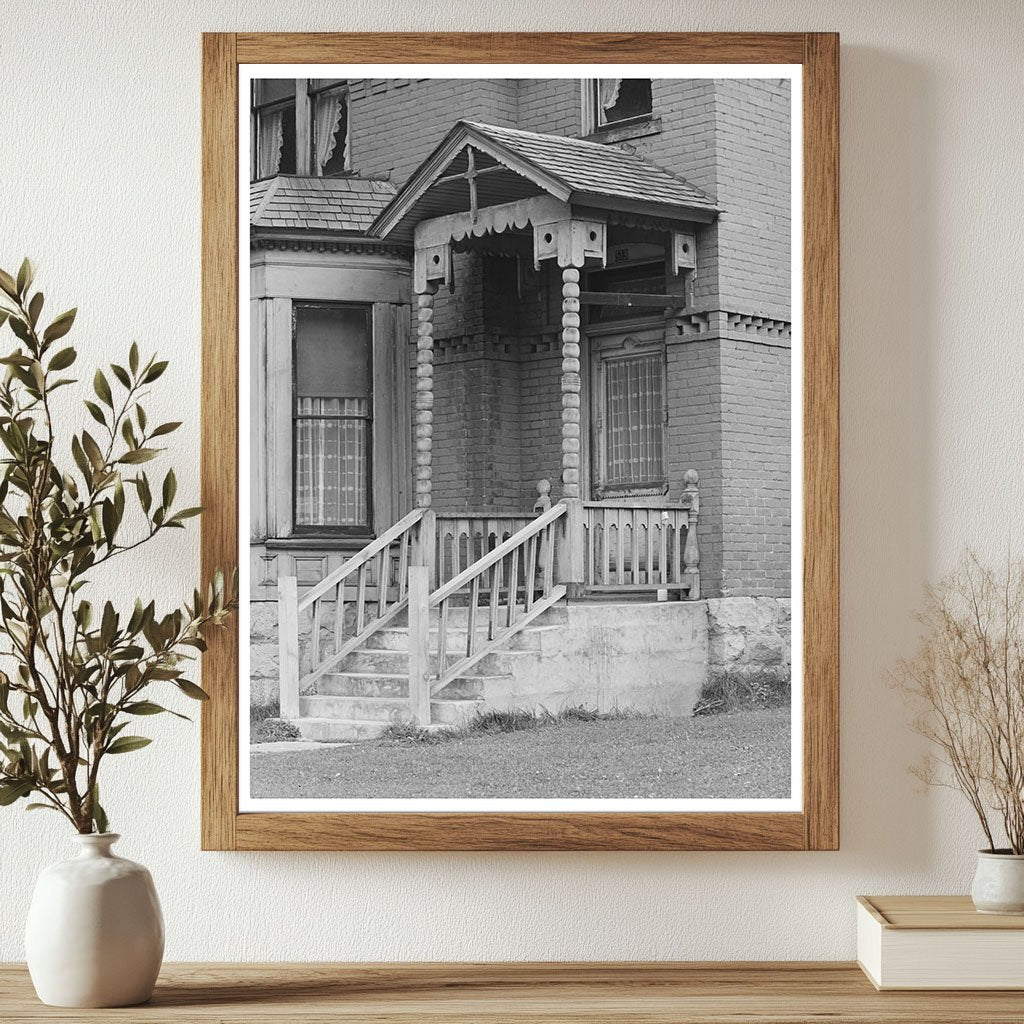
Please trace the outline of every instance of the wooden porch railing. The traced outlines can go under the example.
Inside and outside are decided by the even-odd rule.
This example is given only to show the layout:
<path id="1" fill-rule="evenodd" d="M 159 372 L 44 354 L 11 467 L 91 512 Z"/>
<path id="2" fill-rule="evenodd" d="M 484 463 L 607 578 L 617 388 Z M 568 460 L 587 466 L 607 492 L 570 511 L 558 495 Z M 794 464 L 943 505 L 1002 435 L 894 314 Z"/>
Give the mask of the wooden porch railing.
<path id="1" fill-rule="evenodd" d="M 688 471 L 681 503 L 654 505 L 641 502 L 583 502 L 584 586 L 590 590 L 628 591 L 654 589 L 683 592 L 691 599 L 699 599 L 699 549 L 696 529 L 699 512 L 696 472 Z"/>
<path id="2" fill-rule="evenodd" d="M 534 517 L 530 515 L 516 515 L 496 516 L 485 513 L 460 513 L 459 515 L 437 514 L 436 562 L 432 582 L 435 586 L 445 583 L 452 579 L 533 521 Z"/>
<path id="3" fill-rule="evenodd" d="M 566 594 L 566 586 L 555 583 L 554 546 L 557 538 L 556 523 L 567 513 L 567 505 L 560 503 L 548 509 L 436 590 L 426 594 L 425 567 L 412 569 L 411 583 L 414 593 L 409 608 L 409 690 L 413 713 L 421 724 L 429 723 L 430 698 L 488 654 L 497 649 Z M 466 603 L 466 640 L 456 648 L 451 634 L 450 609 Z M 431 617 L 437 614 L 436 640 L 431 644 Z M 478 623 L 486 616 L 486 637 L 478 636 Z M 481 595 L 488 594 L 486 603 L 481 607 Z"/>
<path id="4" fill-rule="evenodd" d="M 284 577 L 279 580 L 279 671 L 281 716 L 287 718 L 299 717 L 299 692 L 333 668 L 374 633 L 388 624 L 408 606 L 410 566 L 429 565 L 434 561 L 435 524 L 433 511 L 417 508 L 298 598 L 296 578 Z M 309 672 L 300 678 L 299 637 L 299 615 L 308 609 L 312 610 L 309 648 Z M 332 642 L 329 654 L 321 650 L 326 615 Z M 350 611 L 351 624 L 346 624 L 346 610 Z"/>

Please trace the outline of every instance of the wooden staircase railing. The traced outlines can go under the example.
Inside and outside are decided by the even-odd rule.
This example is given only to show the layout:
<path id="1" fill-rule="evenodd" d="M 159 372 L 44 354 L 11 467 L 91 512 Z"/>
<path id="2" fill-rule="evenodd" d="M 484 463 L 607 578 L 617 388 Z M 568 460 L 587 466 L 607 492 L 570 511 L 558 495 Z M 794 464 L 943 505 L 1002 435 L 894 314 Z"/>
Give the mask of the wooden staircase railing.
<path id="1" fill-rule="evenodd" d="M 430 697 L 461 676 L 485 656 L 501 647 L 523 628 L 566 595 L 566 586 L 555 583 L 555 546 L 558 536 L 556 524 L 569 511 L 563 502 L 547 510 L 430 594 L 426 567 L 420 566 L 410 569 L 409 634 L 409 693 L 414 717 L 422 726 L 430 722 Z M 451 650 L 450 609 L 466 599 L 466 640 L 458 650 Z M 486 615 L 486 640 L 477 636 L 478 619 Z M 431 617 L 436 612 L 437 621 L 436 640 L 431 644 Z M 481 609 L 481 594 L 488 594 L 486 605 Z"/>
<path id="2" fill-rule="evenodd" d="M 279 659 L 280 715 L 285 718 L 299 717 L 299 692 L 336 666 L 349 654 L 408 607 L 410 570 L 413 565 L 433 565 L 435 530 L 434 513 L 428 509 L 418 508 L 411 512 L 384 533 L 298 598 L 296 577 L 279 578 Z M 309 649 L 309 671 L 300 677 L 299 635 L 299 615 L 308 609 L 312 610 Z M 325 615 L 330 612 L 329 626 L 333 641 L 330 653 L 322 652 L 322 636 Z M 351 609 L 351 629 L 346 626 L 346 609 Z"/>

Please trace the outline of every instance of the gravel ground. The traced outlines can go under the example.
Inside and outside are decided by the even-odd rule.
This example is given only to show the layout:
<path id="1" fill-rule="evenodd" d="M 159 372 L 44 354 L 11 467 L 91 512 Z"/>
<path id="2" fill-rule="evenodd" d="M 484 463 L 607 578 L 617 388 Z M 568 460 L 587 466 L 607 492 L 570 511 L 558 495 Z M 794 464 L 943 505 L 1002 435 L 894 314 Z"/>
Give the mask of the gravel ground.
<path id="1" fill-rule="evenodd" d="M 654 798 L 691 799 L 726 798 L 786 798 L 790 789 L 790 718 L 788 708 L 744 711 L 686 719 L 629 719 L 551 724 L 525 731 L 475 736 L 429 745 L 389 739 L 321 749 L 259 754 L 251 760 L 251 793 L 254 798 Z"/>

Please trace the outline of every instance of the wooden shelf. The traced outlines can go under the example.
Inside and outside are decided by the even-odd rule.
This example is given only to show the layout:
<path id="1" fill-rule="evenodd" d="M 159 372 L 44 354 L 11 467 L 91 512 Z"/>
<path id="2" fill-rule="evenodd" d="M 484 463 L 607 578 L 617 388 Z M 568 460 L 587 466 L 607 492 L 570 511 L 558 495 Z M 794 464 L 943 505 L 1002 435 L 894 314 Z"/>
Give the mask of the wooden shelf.
<path id="1" fill-rule="evenodd" d="M 60 1010 L 38 1003 L 23 965 L 0 965 L 0 1019 L 7 1024 L 44 1021 L 113 1022 L 132 1024 L 272 1021 L 276 1024 L 320 1024 L 338 1022 L 481 1024 L 488 1022 L 593 1022 L 705 1024 L 772 1022 L 776 1024 L 887 1024 L 1001 1024 L 1024 1020 L 1024 992 L 877 992 L 853 963 L 695 964 L 646 963 L 562 964 L 172 964 L 166 965 L 151 1004 L 122 1010 Z"/>

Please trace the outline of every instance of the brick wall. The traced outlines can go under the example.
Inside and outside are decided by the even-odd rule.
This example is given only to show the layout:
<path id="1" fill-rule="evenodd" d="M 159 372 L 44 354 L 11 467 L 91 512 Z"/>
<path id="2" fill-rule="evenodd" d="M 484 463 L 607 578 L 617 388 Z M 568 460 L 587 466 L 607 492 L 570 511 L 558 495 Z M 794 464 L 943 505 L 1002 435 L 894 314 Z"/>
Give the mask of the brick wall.
<path id="1" fill-rule="evenodd" d="M 788 596 L 790 592 L 791 460 L 790 395 L 791 352 L 788 347 L 726 338 L 721 343 L 721 404 L 723 481 L 721 510 L 722 524 L 722 596 Z"/>
<path id="2" fill-rule="evenodd" d="M 388 178 L 400 187 L 458 120 L 478 120 L 497 125 L 515 127 L 517 123 L 518 89 L 516 80 L 444 79 L 371 79 L 354 81 L 351 90 L 351 116 L 350 139 L 353 169 L 363 175 Z"/>

